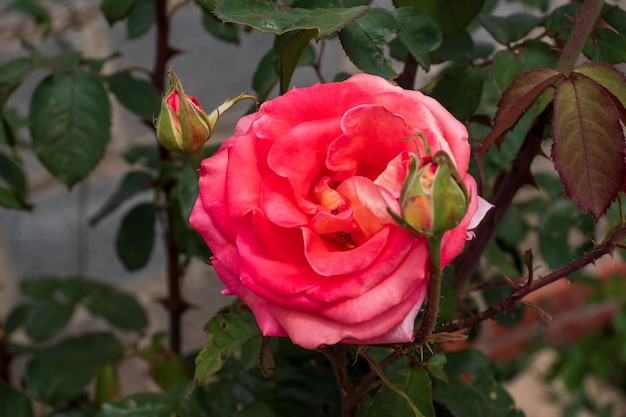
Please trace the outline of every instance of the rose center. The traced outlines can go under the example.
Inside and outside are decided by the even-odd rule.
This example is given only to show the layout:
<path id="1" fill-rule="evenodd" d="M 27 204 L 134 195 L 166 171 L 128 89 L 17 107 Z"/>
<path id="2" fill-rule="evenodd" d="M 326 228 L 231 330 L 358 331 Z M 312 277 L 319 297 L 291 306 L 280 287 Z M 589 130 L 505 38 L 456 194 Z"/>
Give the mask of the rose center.
<path id="1" fill-rule="evenodd" d="M 336 232 L 338 233 L 320 235 L 323 240 L 336 246 L 340 251 L 348 251 L 356 248 L 357 244 L 350 233 L 344 232 Z"/>
<path id="2" fill-rule="evenodd" d="M 342 208 L 345 204 L 345 201 L 339 192 L 335 189 L 339 184 L 333 181 L 329 176 L 325 176 L 317 182 L 313 191 L 316 198 L 320 205 L 332 212 L 336 212 Z"/>

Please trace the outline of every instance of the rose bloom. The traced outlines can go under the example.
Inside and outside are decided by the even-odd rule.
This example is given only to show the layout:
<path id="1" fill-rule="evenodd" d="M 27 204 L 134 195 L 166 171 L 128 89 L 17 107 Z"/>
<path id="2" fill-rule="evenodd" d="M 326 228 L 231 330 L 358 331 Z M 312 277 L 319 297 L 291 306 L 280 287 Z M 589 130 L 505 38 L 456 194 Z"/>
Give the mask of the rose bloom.
<path id="1" fill-rule="evenodd" d="M 415 318 L 425 298 L 429 277 L 427 240 L 400 227 L 388 213 L 388 208 L 399 214 L 398 199 L 409 168 L 409 153 L 426 156 L 424 144 L 418 133 L 426 138 L 432 154 L 442 149 L 449 154 L 468 190 L 470 197 L 469 210 L 459 225 L 445 234 L 442 241 L 441 262 L 442 268 L 461 252 L 470 229 L 476 226 L 488 206 L 477 196 L 475 180 L 467 173 L 470 155 L 467 129 L 435 100 L 419 92 L 404 90 L 379 77 L 361 74 L 342 82 L 322 84 L 296 89 L 263 104 L 257 113 L 243 117 L 237 124 L 234 135 L 226 141 L 215 155 L 203 161 L 200 170 L 200 192 L 189 222 L 203 237 L 213 253 L 212 264 L 226 287 L 223 294 L 235 294 L 251 308 L 264 335 L 290 337 L 293 342 L 307 349 L 337 343 L 399 343 L 413 341 Z"/>

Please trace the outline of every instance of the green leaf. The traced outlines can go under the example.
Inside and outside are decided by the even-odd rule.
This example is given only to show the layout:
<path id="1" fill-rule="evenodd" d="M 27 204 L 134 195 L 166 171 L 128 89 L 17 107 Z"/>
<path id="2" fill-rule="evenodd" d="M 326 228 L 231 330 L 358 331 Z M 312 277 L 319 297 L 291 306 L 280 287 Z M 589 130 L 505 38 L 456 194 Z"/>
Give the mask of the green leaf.
<path id="1" fill-rule="evenodd" d="M 106 364 L 97 372 L 96 381 L 94 392 L 94 399 L 96 406 L 100 407 L 104 402 L 113 400 L 121 395 L 120 383 L 116 366 L 112 364 Z"/>
<path id="2" fill-rule="evenodd" d="M 129 15 L 134 5 L 137 0 L 101 0 L 100 4 L 100 8 L 103 13 L 109 24 L 112 25 L 116 22 L 125 18 Z"/>
<path id="3" fill-rule="evenodd" d="M 124 160 L 130 164 L 141 164 L 155 171 L 158 169 L 159 161 L 158 148 L 153 145 L 137 145 L 132 147 L 124 153 Z"/>
<path id="4" fill-rule="evenodd" d="M 49 405 L 54 406 L 73 399 L 80 395 L 101 367 L 118 359 L 123 355 L 123 349 L 119 342 L 109 333 L 89 333 L 78 337 L 68 338 L 53 346 L 42 349 L 35 353 L 34 357 L 27 365 L 25 375 L 25 383 L 34 398 Z"/>
<path id="5" fill-rule="evenodd" d="M 445 36 L 455 35 L 466 29 L 470 22 L 478 15 L 482 8 L 486 0 L 465 0 L 461 6 L 458 1 L 452 0 L 393 0 L 395 7 L 413 7 L 432 16 L 439 25 L 442 32 Z"/>
<path id="6" fill-rule="evenodd" d="M 385 50 L 389 37 L 398 30 L 397 22 L 393 15 L 389 12 L 380 8 L 376 8 L 371 10 L 368 14 L 351 24 L 342 29 L 339 34 L 342 46 L 348 57 L 359 69 L 367 73 L 378 75 L 387 79 L 391 79 L 396 78 L 397 74 L 390 60 L 385 54 Z"/>
<path id="7" fill-rule="evenodd" d="M 25 324 L 25 330 L 27 335 L 34 341 L 43 341 L 47 340 L 58 333 L 69 323 L 74 311 L 74 305 L 64 301 L 60 301 L 54 298 L 47 298 L 33 304 L 28 313 Z"/>
<path id="8" fill-rule="evenodd" d="M 455 417 L 478 416 L 503 417 L 518 417 L 524 415 L 515 409 L 513 401 L 501 384 L 495 380 L 493 365 L 485 355 L 474 349 L 447 353 L 447 362 L 445 369 L 449 377 L 448 384 L 435 379 L 434 396 L 435 401 L 442 405 Z"/>
<path id="9" fill-rule="evenodd" d="M 111 324 L 121 329 L 139 331 L 145 328 L 148 323 L 146 312 L 141 305 L 133 295 L 123 292 L 113 288 L 108 288 L 97 292 L 88 300 L 85 306 L 93 315 L 100 316 L 107 320 Z"/>
<path id="10" fill-rule="evenodd" d="M 32 207 L 24 198 L 21 192 L 14 190 L 7 189 L 3 187 L 0 187 L 0 206 L 11 209 L 15 209 L 30 210 Z"/>
<path id="11" fill-rule="evenodd" d="M 473 40 L 470 34 L 466 31 L 463 31 L 455 35 L 444 37 L 439 48 L 432 52 L 430 58 L 433 64 L 436 64 L 448 61 L 453 61 L 468 60 L 473 58 L 475 48 Z"/>
<path id="12" fill-rule="evenodd" d="M 610 95 L 613 102 L 617 107 L 621 115 L 622 122 L 626 123 L 626 114 L 624 114 L 626 106 L 626 77 L 618 70 L 614 67 L 605 63 L 599 62 L 588 62 L 579 66 L 574 69 L 574 75 L 582 75 L 593 80 L 605 88 Z"/>
<path id="13" fill-rule="evenodd" d="M 157 417 L 190 416 L 189 412 L 189 408 L 185 402 L 175 398 L 169 398 L 161 393 L 140 393 L 128 397 L 116 403 L 105 403 L 96 417 Z"/>
<path id="14" fill-rule="evenodd" d="M 520 270 L 516 269 L 514 265 L 514 259 L 511 258 L 509 253 L 506 253 L 493 239 L 488 243 L 484 252 L 484 256 L 488 262 L 498 268 L 503 275 L 510 277 L 515 277 L 520 274 Z"/>
<path id="15" fill-rule="evenodd" d="M 44 277 L 33 280 L 25 280 L 20 283 L 20 289 L 24 294 L 37 299 L 42 299 L 49 298 L 57 289 L 61 287 L 62 282 L 59 278 L 53 277 Z"/>
<path id="16" fill-rule="evenodd" d="M 118 256 L 126 268 L 130 271 L 138 270 L 146 265 L 150 257 L 154 242 L 156 211 L 154 204 L 150 203 L 143 203 L 135 207 L 128 212 L 123 219 L 117 234 L 116 241 L 116 248 Z"/>
<path id="17" fill-rule="evenodd" d="M 365 14 L 369 8 L 363 6 L 344 9 L 340 8 L 320 8 L 312 10 L 280 6 L 270 1 L 264 0 L 253 1 L 245 0 L 218 0 L 215 12 L 216 16 L 224 21 L 247 25 L 260 31 L 281 34 L 290 31 L 312 29 L 316 30 L 318 39 L 326 37 L 341 29 Z"/>
<path id="18" fill-rule="evenodd" d="M 205 331 L 210 338 L 210 340 L 205 346 L 196 358 L 196 364 L 195 379 L 201 384 L 207 383 L 208 379 L 223 367 L 228 358 L 245 343 L 254 338 L 260 336 L 260 331 L 250 310 L 244 310 L 225 313 L 221 313 L 212 318 L 206 326 Z"/>
<path id="19" fill-rule="evenodd" d="M 515 13 L 505 17 L 490 15 L 479 15 L 478 19 L 480 23 L 492 36 L 499 44 L 507 45 L 520 40 L 537 27 L 542 20 L 541 17 L 525 13 Z"/>
<path id="20" fill-rule="evenodd" d="M 572 226 L 572 219 L 575 210 L 571 203 L 563 199 L 561 199 L 541 215 L 539 227 L 539 242 L 542 257 L 550 268 L 559 268 L 572 261 L 573 257 L 569 245 L 555 245 L 554 242 L 568 242 L 569 231 Z"/>
<path id="21" fill-rule="evenodd" d="M 552 134 L 554 142 L 552 157 L 567 194 L 577 205 L 594 216 L 597 221 L 608 208 L 621 187 L 625 172 L 623 151 L 624 147 L 624 136 L 617 109 L 608 94 L 593 80 L 581 77 L 576 79 L 567 79 L 560 82 L 555 92 Z"/>
<path id="22" fill-rule="evenodd" d="M 282 50 L 280 56 L 280 93 L 283 94 L 288 91 L 293 74 L 306 48 L 310 46 L 310 42 L 316 34 L 316 30 L 310 29 L 299 31 L 283 44 Z"/>
<path id="23" fill-rule="evenodd" d="M 478 107 L 481 98 L 483 87 L 483 80 L 481 68 L 470 66 L 452 67 L 445 71 L 442 78 L 440 79 L 432 92 L 432 96 L 435 98 L 458 119 L 464 121 L 469 119 L 474 113 Z"/>
<path id="24" fill-rule="evenodd" d="M 408 396 L 419 411 L 419 413 L 415 413 L 410 407 L 405 399 L 387 385 L 383 385 L 374 397 L 370 408 L 366 417 L 402 417 L 406 416 L 425 417 L 435 417 L 432 399 L 432 390 L 430 378 L 425 370 L 419 366 L 413 366 L 411 367 L 404 367 L 390 378 L 391 382 Z"/>
<path id="25" fill-rule="evenodd" d="M 102 157 L 110 136 L 111 109 L 107 94 L 101 81 L 96 75 L 85 73 L 71 73 L 63 72 L 47 76 L 36 88 L 32 98 L 30 118 L 33 148 L 39 159 L 48 169 L 55 176 L 70 187 L 88 175 Z"/>
<path id="26" fill-rule="evenodd" d="M 161 95 L 155 86 L 150 82 L 139 78 L 135 78 L 128 72 L 123 72 L 106 78 L 110 90 L 124 107 L 143 118 L 143 119 L 152 123 L 154 119 L 158 114 L 160 109 Z"/>
<path id="27" fill-rule="evenodd" d="M 211 13 L 205 12 L 203 13 L 202 22 L 204 27 L 207 31 L 223 41 L 229 42 L 237 44 L 240 42 L 239 33 L 241 28 L 237 25 L 232 23 L 226 23 L 221 21 Z"/>
<path id="28" fill-rule="evenodd" d="M 244 406 L 242 410 L 237 412 L 236 417 L 276 417 L 276 414 L 266 405 L 262 403 L 258 402 L 253 402 Z"/>
<path id="29" fill-rule="evenodd" d="M 195 3 L 199 5 L 204 12 L 208 14 L 212 14 L 215 7 L 216 0 L 195 0 Z"/>
<path id="30" fill-rule="evenodd" d="M 188 163 L 180 173 L 179 180 L 175 188 L 175 192 L 178 198 L 178 202 L 180 203 L 180 209 L 183 217 L 188 218 L 191 214 L 191 213 L 199 194 L 199 189 L 197 173 Z"/>
<path id="31" fill-rule="evenodd" d="M 446 383 L 449 381 L 447 374 L 444 369 L 447 359 L 443 352 L 438 352 L 431 357 L 428 361 L 427 366 L 428 372 L 434 377 Z"/>
<path id="32" fill-rule="evenodd" d="M 164 390 L 183 384 L 188 385 L 191 379 L 187 367 L 184 362 L 179 356 L 157 344 L 153 344 L 139 352 L 139 356 L 148 362 L 151 376 L 155 383 Z"/>
<path id="33" fill-rule="evenodd" d="M 427 72 L 430 67 L 430 52 L 436 49 L 441 45 L 442 39 L 442 35 L 438 25 L 429 15 L 413 8 L 399 8 L 395 12 L 397 22 L 399 27 L 398 36 L 403 45 L 408 49 L 418 62 Z"/>
<path id="34" fill-rule="evenodd" d="M 24 57 L 18 57 L 4 63 L 0 67 L 0 108 L 3 108 L 8 98 L 21 84 L 29 73 L 35 68 L 30 58 Z"/>
<path id="35" fill-rule="evenodd" d="M 127 35 L 129 39 L 136 38 L 144 34 L 148 31 L 155 20 L 156 9 L 154 0 L 136 0 L 136 1 L 128 16 L 127 25 Z"/>
<path id="36" fill-rule="evenodd" d="M 11 4 L 11 8 L 16 11 L 23 13 L 32 17 L 35 21 L 39 30 L 40 35 L 44 38 L 46 38 L 50 32 L 52 21 L 50 14 L 47 9 L 34 0 L 16 0 Z"/>
<path id="37" fill-rule="evenodd" d="M 527 40 L 519 52 L 508 50 L 499 51 L 494 57 L 492 68 L 494 79 L 500 91 L 504 91 L 509 87 L 513 80 L 519 76 L 524 72 L 539 68 L 552 68 L 556 66 L 559 58 L 558 54 L 551 46 L 544 42 L 533 40 Z"/>
<path id="38" fill-rule="evenodd" d="M 133 171 L 127 173 L 120 183 L 118 188 L 113 195 L 111 195 L 104 205 L 89 219 L 90 225 L 94 226 L 117 209 L 126 200 L 136 195 L 153 188 L 154 178 L 149 174 L 143 171 Z"/>
<path id="39" fill-rule="evenodd" d="M 19 327 L 25 322 L 29 311 L 32 305 L 28 304 L 18 304 L 10 310 L 8 315 L 5 320 L 4 325 L 4 331 L 6 335 L 9 335 Z"/>
<path id="40" fill-rule="evenodd" d="M 50 57 L 46 57 L 45 61 L 43 62 L 47 67 L 51 67 L 55 72 L 62 71 L 71 71 L 75 69 L 80 63 L 82 56 L 81 52 L 75 51 L 68 51 Z"/>
<path id="41" fill-rule="evenodd" d="M 6 183 L 13 187 L 15 189 L 21 192 L 26 192 L 26 178 L 24 174 L 20 165 L 11 158 L 4 154 L 0 152 L 0 178 L 4 179 Z"/>
<path id="42" fill-rule="evenodd" d="M 0 382 L 0 415 L 8 417 L 33 417 L 33 412 L 31 402 L 28 396 L 22 392 L 14 389 L 2 382 Z"/>
<path id="43" fill-rule="evenodd" d="M 485 137 L 481 145 L 484 153 L 494 141 L 499 141 L 506 132 L 511 129 L 523 114 L 539 97 L 544 91 L 558 80 L 564 77 L 561 73 L 549 68 L 541 68 L 526 72 L 519 77 L 509 86 L 500 99 L 497 112 L 494 119 L 494 127 Z"/>
<path id="44" fill-rule="evenodd" d="M 261 102 L 265 101 L 279 81 L 279 77 L 277 69 L 278 65 L 279 55 L 273 48 L 265 54 L 261 59 L 253 75 L 252 86 L 256 93 L 257 99 Z"/>

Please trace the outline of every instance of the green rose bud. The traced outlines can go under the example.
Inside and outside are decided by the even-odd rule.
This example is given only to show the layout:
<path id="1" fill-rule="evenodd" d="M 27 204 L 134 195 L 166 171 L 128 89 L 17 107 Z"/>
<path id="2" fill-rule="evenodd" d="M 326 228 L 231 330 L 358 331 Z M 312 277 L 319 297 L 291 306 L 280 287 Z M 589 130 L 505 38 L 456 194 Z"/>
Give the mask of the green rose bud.
<path id="1" fill-rule="evenodd" d="M 195 97 L 185 95 L 182 84 L 171 68 L 169 72 L 171 82 L 169 88 L 162 98 L 161 109 L 156 121 L 156 127 L 158 139 L 165 148 L 173 152 L 191 154 L 200 150 L 211 135 L 213 127 L 199 102 Z"/>
<path id="2" fill-rule="evenodd" d="M 392 217 L 403 227 L 416 233 L 429 237 L 440 236 L 446 231 L 452 229 L 458 225 L 464 217 L 467 211 L 469 202 L 469 196 L 466 188 L 449 156 L 444 151 L 439 151 L 431 158 L 425 157 L 421 169 L 417 169 L 418 161 L 416 156 L 412 153 L 409 173 L 403 184 L 400 199 L 400 205 L 401 215 L 391 212 Z"/>

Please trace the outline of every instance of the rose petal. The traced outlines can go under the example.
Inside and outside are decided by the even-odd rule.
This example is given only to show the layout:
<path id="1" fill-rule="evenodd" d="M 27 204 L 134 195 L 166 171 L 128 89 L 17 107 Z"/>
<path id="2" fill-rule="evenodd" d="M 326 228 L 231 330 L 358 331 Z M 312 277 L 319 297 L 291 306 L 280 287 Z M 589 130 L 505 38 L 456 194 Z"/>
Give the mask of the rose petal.
<path id="1" fill-rule="evenodd" d="M 342 180 L 353 175 L 357 175 L 375 179 L 386 169 L 388 162 L 404 151 L 409 151 L 415 148 L 413 144 L 406 140 L 415 133 L 414 129 L 407 125 L 402 118 L 377 105 L 366 105 L 357 106 L 345 113 L 341 123 L 343 134 L 329 145 L 326 165 L 330 170 L 342 173 Z"/>
<path id="2" fill-rule="evenodd" d="M 309 218 L 298 204 L 291 185 L 287 179 L 272 173 L 262 183 L 260 197 L 260 207 L 267 215 L 270 220 L 276 224 L 283 227 L 298 227 L 309 223 Z M 312 204 L 310 210 L 315 210 Z"/>
<path id="3" fill-rule="evenodd" d="M 332 305 L 320 311 L 324 316 L 340 322 L 352 324 L 369 321 L 402 303 L 408 298 L 413 296 L 413 291 L 422 285 L 427 278 L 427 266 L 428 252 L 425 240 L 421 240 L 407 255 L 399 266 L 377 285 L 366 291 L 361 295 Z"/>
<path id="4" fill-rule="evenodd" d="M 376 262 L 372 263 L 368 268 L 353 274 L 337 275 L 325 280 L 320 280 L 317 286 L 306 291 L 309 296 L 328 303 L 332 303 L 349 298 L 359 297 L 392 274 L 404 261 L 407 255 L 417 243 L 413 236 L 407 231 L 403 229 L 390 227 L 387 243 L 381 252 Z"/>
<path id="5" fill-rule="evenodd" d="M 312 122 L 303 122 L 283 134 L 273 145 L 268 155 L 268 164 L 275 173 L 287 179 L 292 185 L 295 192 L 303 197 L 309 197 L 309 192 L 324 166 L 328 146 L 331 141 L 341 135 L 339 118 L 316 120 Z"/>
<path id="6" fill-rule="evenodd" d="M 468 228 L 470 230 L 477 228 L 480 223 L 483 219 L 488 211 L 492 209 L 495 206 L 479 196 L 478 195 L 478 206 L 476 211 L 472 217 L 469 223 Z"/>
<path id="7" fill-rule="evenodd" d="M 386 224 L 395 224 L 395 222 L 386 209 L 391 208 L 397 211 L 398 203 L 387 189 L 375 185 L 370 179 L 358 176 L 353 176 L 344 181 L 337 189 L 345 198 L 349 204 L 349 208 L 352 210 L 354 219 L 367 239 L 375 234 Z"/>
<path id="8" fill-rule="evenodd" d="M 259 138 L 273 140 L 283 137 L 288 131 L 302 122 L 322 120 L 340 117 L 348 110 L 360 104 L 369 102 L 373 99 L 368 92 L 356 85 L 345 83 L 328 83 L 326 84 L 317 84 L 307 88 L 293 88 L 288 93 L 269 101 L 264 102 L 260 107 L 254 129 Z"/>
<path id="9" fill-rule="evenodd" d="M 312 230 L 307 228 L 303 228 L 303 233 L 305 245 L 305 255 L 312 269 L 319 274 L 323 276 L 339 275 L 358 272 L 369 266 L 376 258 L 384 247 L 389 233 L 389 227 L 383 228 L 362 245 L 350 250 L 341 250 L 334 244 L 325 240 Z"/>
<path id="10" fill-rule="evenodd" d="M 228 161 L 226 168 L 226 187 L 225 192 L 230 215 L 234 218 L 240 218 L 244 216 L 254 207 L 259 207 L 260 193 L 262 181 L 266 174 L 264 168 L 263 156 L 258 150 L 256 143 L 256 139 L 252 136 L 248 135 L 239 137 L 237 140 L 232 142 L 232 146 L 229 148 Z"/>

